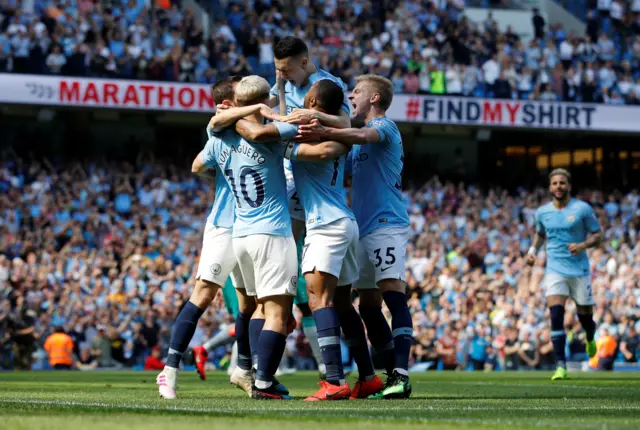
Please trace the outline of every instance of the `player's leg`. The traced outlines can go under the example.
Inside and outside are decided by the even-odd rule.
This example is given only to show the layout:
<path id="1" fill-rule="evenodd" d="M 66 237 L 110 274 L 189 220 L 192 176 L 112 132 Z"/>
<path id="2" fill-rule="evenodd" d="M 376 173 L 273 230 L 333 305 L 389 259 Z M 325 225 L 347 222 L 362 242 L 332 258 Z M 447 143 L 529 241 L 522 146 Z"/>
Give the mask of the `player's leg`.
<path id="1" fill-rule="evenodd" d="M 375 230 L 361 239 L 362 247 L 366 250 L 369 261 L 374 267 L 376 285 L 380 290 L 382 298 L 390 311 L 392 319 L 392 333 L 394 349 L 394 367 L 388 378 L 385 388 L 379 397 L 390 398 L 406 398 L 410 396 L 412 389 L 409 379 L 408 372 L 409 357 L 413 339 L 413 329 L 411 315 L 407 303 L 405 277 L 405 257 L 409 234 L 409 229 L 405 227 L 389 227 Z"/>
<path id="2" fill-rule="evenodd" d="M 551 380 L 567 379 L 566 360 L 565 345 L 566 347 L 566 334 L 564 328 L 565 305 L 570 293 L 566 278 L 557 274 L 550 273 L 545 275 L 543 281 L 547 303 L 549 309 L 551 322 L 551 338 L 554 350 L 556 361 L 556 371 Z"/>
<path id="3" fill-rule="evenodd" d="M 309 306 L 309 300 L 307 292 L 307 286 L 302 273 L 299 273 L 298 282 L 296 290 L 296 295 L 294 302 L 298 307 L 302 315 L 302 329 L 309 342 L 312 352 L 317 364 L 322 379 L 326 378 L 326 373 L 322 359 L 322 354 L 318 342 L 317 330 L 315 321 L 311 310 Z M 292 218 L 292 228 L 297 247 L 298 257 L 298 261 L 302 262 L 302 252 L 304 244 L 304 222 L 296 219 Z"/>
<path id="4" fill-rule="evenodd" d="M 595 340 L 596 325 L 593 316 L 593 307 L 595 303 L 592 292 L 591 282 L 589 277 L 582 277 L 568 279 L 571 296 L 577 305 L 577 311 L 579 320 L 585 331 L 587 340 L 586 349 L 589 358 L 594 357 L 597 353 L 597 348 Z"/>
<path id="5" fill-rule="evenodd" d="M 252 370 L 252 353 L 250 345 L 250 331 L 249 327 L 251 318 L 257 308 L 256 297 L 248 292 L 246 288 L 235 288 L 238 300 L 238 311 L 236 319 L 235 331 L 238 353 L 238 365 L 233 371 L 230 377 L 231 384 L 235 385 L 251 395 L 251 389 L 253 381 Z M 237 282 L 241 287 L 244 287 L 244 283 L 241 279 L 239 267 L 233 275 L 235 279 L 240 278 Z"/>
<path id="6" fill-rule="evenodd" d="M 166 399 L 174 399 L 176 395 L 177 375 L 180 362 L 195 332 L 199 319 L 212 301 L 220 287 L 216 284 L 199 278 L 196 283 L 190 299 L 181 310 L 174 324 L 167 360 L 164 369 L 157 377 L 156 381 L 159 386 L 159 392 L 162 397 Z"/>
<path id="7" fill-rule="evenodd" d="M 357 259 L 360 271 L 359 278 L 354 288 L 357 288 L 359 296 L 359 311 L 366 328 L 368 338 L 372 346 L 372 358 L 375 364 L 378 359 L 383 365 L 386 371 L 387 375 L 391 375 L 395 366 L 394 349 L 393 338 L 391 329 L 385 317 L 382 312 L 382 296 L 375 282 L 375 268 L 373 263 L 369 258 L 367 251 L 361 238 L 359 241 L 357 251 Z"/>
<path id="8" fill-rule="evenodd" d="M 257 343 L 258 361 L 255 384 L 253 388 L 252 399 L 282 399 L 287 398 L 277 391 L 277 382 L 274 378 L 285 349 L 288 323 L 291 312 L 297 280 L 298 269 L 296 247 L 292 237 L 288 237 L 264 235 L 257 235 L 250 238 L 248 246 L 254 262 L 255 278 L 257 280 L 256 289 L 259 301 L 263 306 L 265 322 Z"/>
<path id="9" fill-rule="evenodd" d="M 304 400 L 309 401 L 334 400 L 348 398 L 352 392 L 345 380 L 340 344 L 340 321 L 334 305 L 334 297 L 347 252 L 354 239 L 357 241 L 357 226 L 353 220 L 345 218 L 326 225 L 320 226 L 308 231 L 303 254 L 302 270 L 306 280 L 309 297 L 309 304 L 316 322 L 319 343 L 321 350 L 326 371 L 326 381 L 321 382 L 321 388 L 313 395 Z M 349 280 L 353 282 L 358 277 L 355 269 L 355 279 Z"/>

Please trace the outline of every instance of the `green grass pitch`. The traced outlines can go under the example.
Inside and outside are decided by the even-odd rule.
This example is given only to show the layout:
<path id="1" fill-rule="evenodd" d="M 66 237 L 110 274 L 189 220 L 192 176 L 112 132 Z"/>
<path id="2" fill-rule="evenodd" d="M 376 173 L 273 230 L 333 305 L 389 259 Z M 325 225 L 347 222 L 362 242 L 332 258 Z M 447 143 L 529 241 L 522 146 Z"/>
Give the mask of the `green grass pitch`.
<path id="1" fill-rule="evenodd" d="M 432 373 L 412 374 L 413 394 L 411 399 L 398 401 L 372 400 L 306 403 L 300 400 L 315 390 L 318 374 L 305 372 L 282 377 L 281 381 L 288 386 L 295 398 L 291 401 L 252 401 L 243 392 L 228 384 L 228 377 L 221 372 L 211 373 L 204 383 L 193 373 L 181 372 L 177 400 L 167 401 L 159 398 L 155 382 L 156 373 L 140 372 L 99 372 L 91 373 L 69 372 L 33 372 L 29 373 L 0 373 L 0 429 L 50 430 L 187 429 L 263 430 L 270 429 L 350 430 L 395 429 L 403 430 L 486 429 L 640 429 L 640 374 L 621 373 L 571 374 L 571 380 L 551 383 L 549 373 Z"/>

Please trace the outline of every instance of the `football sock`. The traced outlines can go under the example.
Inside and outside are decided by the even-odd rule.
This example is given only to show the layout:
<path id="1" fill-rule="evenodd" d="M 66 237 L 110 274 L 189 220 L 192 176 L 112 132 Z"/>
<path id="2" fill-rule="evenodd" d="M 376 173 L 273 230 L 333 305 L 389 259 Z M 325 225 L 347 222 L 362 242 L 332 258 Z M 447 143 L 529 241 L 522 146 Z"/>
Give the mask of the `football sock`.
<path id="1" fill-rule="evenodd" d="M 312 315 L 308 317 L 302 317 L 302 326 L 303 332 L 308 340 L 314 357 L 322 373 L 323 368 L 322 353 L 319 346 L 318 341 L 318 337 L 316 324 Z"/>
<path id="2" fill-rule="evenodd" d="M 563 305 L 555 305 L 550 307 L 551 321 L 551 338 L 556 359 L 556 363 L 558 367 L 566 368 L 566 359 L 565 355 L 566 335 L 564 329 L 564 317 L 565 309 Z"/>
<path id="3" fill-rule="evenodd" d="M 249 337 L 249 327 L 251 315 L 239 312 L 237 315 L 235 329 L 238 353 L 238 367 L 243 370 L 251 370 L 252 364 L 252 354 Z"/>
<path id="4" fill-rule="evenodd" d="M 340 342 L 340 326 L 338 318 L 334 308 L 323 308 L 313 312 L 317 328 L 318 341 L 321 351 L 326 370 L 326 381 L 334 385 L 344 385 L 345 381 L 344 371 L 342 361 Z"/>
<path id="5" fill-rule="evenodd" d="M 183 355 L 187 348 L 195 332 L 199 318 L 201 317 L 204 311 L 189 301 L 181 310 L 175 322 L 170 342 L 170 346 L 166 363 L 166 367 L 178 368 Z"/>
<path id="6" fill-rule="evenodd" d="M 257 347 L 258 351 L 258 366 L 256 374 L 256 387 L 262 389 L 268 388 L 272 383 L 273 376 L 277 370 L 285 349 L 286 340 L 286 336 L 277 332 L 269 330 L 263 330 L 261 331 Z"/>
<path id="7" fill-rule="evenodd" d="M 360 380 L 370 380 L 375 374 L 366 339 L 364 327 L 360 316 L 355 309 L 351 306 L 348 312 L 338 314 L 339 321 L 345 338 L 345 343 L 349 348 L 358 368 Z"/>
<path id="8" fill-rule="evenodd" d="M 413 330 L 412 321 L 405 293 L 394 291 L 388 291 L 383 293 L 383 298 L 389 309 L 392 317 L 392 334 L 394 342 L 394 353 L 395 365 L 394 370 L 403 375 L 408 375 L 408 368 L 410 352 L 413 340 Z"/>
<path id="9" fill-rule="evenodd" d="M 588 341 L 592 341 L 594 338 L 596 329 L 596 325 L 593 319 L 593 314 L 589 313 L 587 314 L 578 314 L 579 320 L 586 333 L 586 337 Z"/>
<path id="10" fill-rule="evenodd" d="M 379 359 L 385 368 L 388 375 L 392 373 L 395 366 L 394 345 L 391 329 L 384 316 L 381 307 L 376 306 L 374 307 L 360 305 L 359 310 L 363 321 L 367 329 L 367 334 L 372 346 L 373 357 Z"/>
<path id="11" fill-rule="evenodd" d="M 258 342 L 263 328 L 265 323 L 265 319 L 251 319 L 249 323 L 249 336 L 250 348 L 252 359 L 253 367 L 257 367 L 258 363 Z"/>

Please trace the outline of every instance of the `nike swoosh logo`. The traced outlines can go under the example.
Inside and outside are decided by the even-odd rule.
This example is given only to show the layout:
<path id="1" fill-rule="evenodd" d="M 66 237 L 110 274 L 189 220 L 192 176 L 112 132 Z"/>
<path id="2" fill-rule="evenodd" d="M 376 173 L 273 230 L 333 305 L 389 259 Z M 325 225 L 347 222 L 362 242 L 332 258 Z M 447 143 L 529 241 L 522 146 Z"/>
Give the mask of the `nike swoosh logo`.
<path id="1" fill-rule="evenodd" d="M 392 267 L 393 266 L 388 266 L 390 267 L 383 268 L 382 267 L 381 272 L 384 272 Z"/>
<path id="2" fill-rule="evenodd" d="M 344 391 L 344 388 L 339 389 L 341 390 L 336 391 L 336 392 L 331 394 L 327 393 L 326 395 L 327 399 L 331 399 L 335 396 L 339 394 Z"/>

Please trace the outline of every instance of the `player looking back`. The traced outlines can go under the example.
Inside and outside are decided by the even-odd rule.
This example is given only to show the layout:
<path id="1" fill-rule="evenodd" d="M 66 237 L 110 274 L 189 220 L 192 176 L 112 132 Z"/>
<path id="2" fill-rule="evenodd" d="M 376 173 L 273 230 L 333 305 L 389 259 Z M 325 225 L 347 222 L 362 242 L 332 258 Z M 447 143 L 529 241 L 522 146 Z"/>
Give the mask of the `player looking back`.
<path id="1" fill-rule="evenodd" d="M 593 318 L 593 309 L 594 301 L 591 288 L 589 261 L 585 250 L 597 246 L 604 238 L 591 205 L 570 196 L 571 186 L 571 175 L 564 169 L 554 169 L 549 176 L 549 189 L 553 200 L 541 206 L 535 213 L 536 232 L 526 258 L 529 265 L 533 266 L 540 248 L 546 239 L 547 266 L 543 284 L 551 319 L 551 336 L 556 359 L 557 369 L 551 380 L 567 379 L 565 351 L 566 337 L 564 326 L 565 304 L 569 296 L 576 302 L 579 321 L 585 330 L 587 339 L 586 351 L 590 358 L 596 355 L 597 347 L 594 338 L 596 327 Z"/>
<path id="2" fill-rule="evenodd" d="M 374 350 L 381 354 L 389 376 L 384 390 L 375 397 L 388 398 L 408 398 L 412 392 L 407 371 L 413 335 L 412 320 L 407 303 L 405 277 L 405 258 L 410 232 L 408 216 L 401 193 L 401 186 L 404 155 L 401 135 L 395 123 L 384 115 L 393 99 L 393 84 L 386 78 L 374 75 L 364 75 L 356 78 L 357 84 L 349 98 L 352 103 L 354 119 L 365 121 L 366 127 L 340 129 L 327 127 L 314 120 L 308 125 L 300 125 L 299 132 L 303 139 L 312 141 L 333 140 L 353 146 L 349 155 L 352 174 L 352 206 L 359 226 L 358 263 L 360 267 L 360 276 L 356 286 L 360 296 L 360 313 L 367 327 L 367 331 Z M 392 315 L 392 333 L 381 310 L 380 292 Z"/>
<path id="3" fill-rule="evenodd" d="M 291 114 L 289 118 L 294 123 L 305 123 L 315 118 L 325 124 L 335 127 L 350 127 L 350 111 L 348 101 L 345 96 L 344 103 L 335 115 L 327 113 L 322 111 L 304 108 L 304 99 L 313 84 L 321 80 L 329 80 L 336 83 L 346 92 L 346 88 L 341 80 L 324 70 L 317 68 L 310 59 L 307 46 L 301 39 L 294 37 L 284 37 L 274 47 L 274 52 L 277 82 L 270 90 L 269 106 L 274 107 L 278 104 L 281 108 L 280 112 L 282 116 Z M 325 373 L 322 356 L 318 342 L 316 325 L 309 306 L 305 282 L 299 282 L 296 299 L 296 303 L 303 315 L 302 325 L 304 334 L 308 339 L 321 374 Z M 299 192 L 297 194 L 290 161 L 286 159 L 287 189 L 292 226 L 296 243 L 300 242 L 305 230 L 305 215 L 300 205 Z"/>
<path id="4" fill-rule="evenodd" d="M 285 177 L 282 166 L 284 145 L 252 143 L 245 140 L 233 130 L 228 130 L 233 135 L 224 139 L 213 138 L 212 153 L 210 157 L 216 160 L 235 198 L 236 218 L 233 227 L 233 248 L 246 285 L 254 285 L 259 302 L 263 307 L 265 322 L 258 341 L 258 365 L 252 397 L 256 399 L 283 399 L 272 380 L 284 352 L 287 326 L 296 289 L 298 263 L 295 243 L 293 239 L 286 195 Z M 238 106 L 247 106 L 267 102 L 269 86 L 266 80 L 258 76 L 250 76 L 242 79 L 236 86 L 235 93 Z M 265 123 L 259 111 L 247 117 L 245 122 Z"/>

